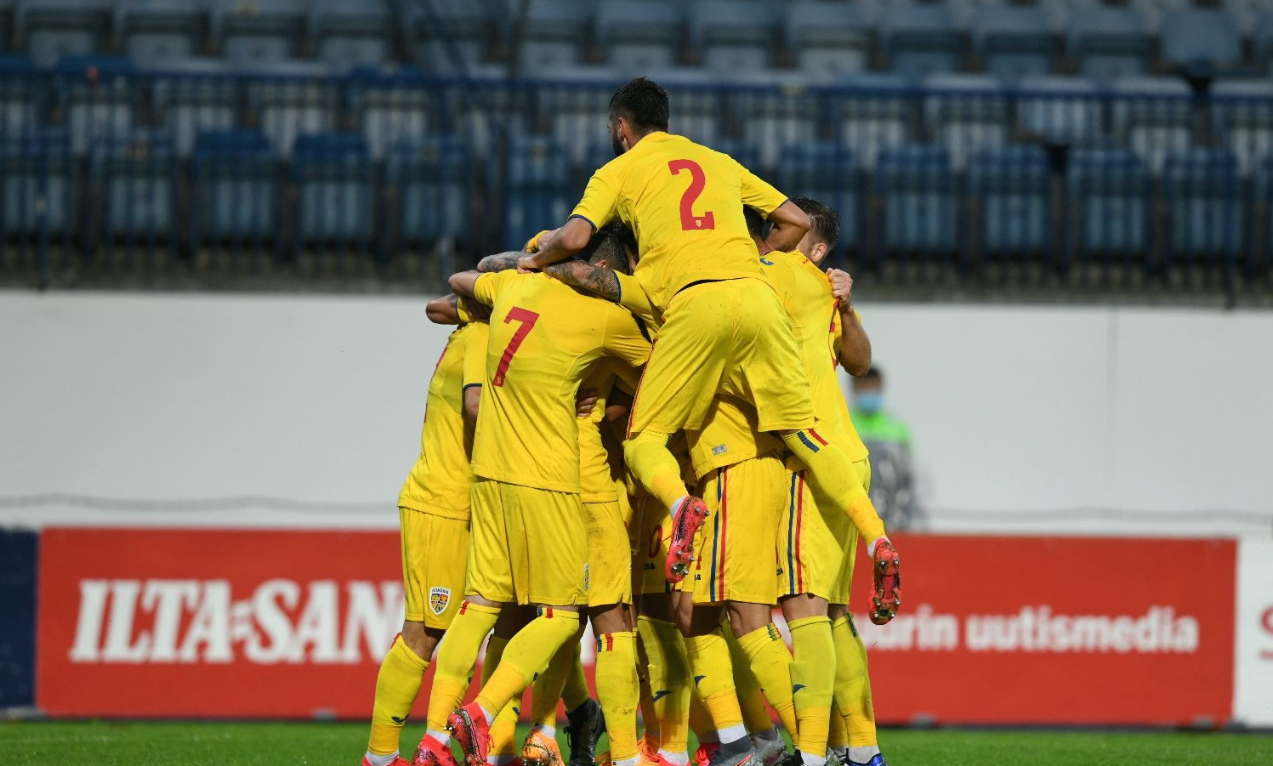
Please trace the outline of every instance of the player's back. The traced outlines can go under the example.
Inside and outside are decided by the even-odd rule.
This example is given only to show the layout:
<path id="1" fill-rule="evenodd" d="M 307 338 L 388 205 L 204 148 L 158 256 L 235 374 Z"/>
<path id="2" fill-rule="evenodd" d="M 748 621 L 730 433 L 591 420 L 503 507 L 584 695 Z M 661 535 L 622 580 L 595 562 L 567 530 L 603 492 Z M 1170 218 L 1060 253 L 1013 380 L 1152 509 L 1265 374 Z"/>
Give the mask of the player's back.
<path id="1" fill-rule="evenodd" d="M 419 457 L 404 485 L 399 500 L 399 506 L 461 518 L 468 518 L 471 476 L 470 457 L 473 433 L 464 416 L 463 389 L 467 383 L 481 383 L 481 379 L 466 380 L 465 369 L 473 370 L 474 356 L 484 357 L 488 330 L 486 323 L 474 322 L 461 326 L 451 333 L 429 383 Z"/>
<path id="2" fill-rule="evenodd" d="M 543 489 L 570 492 L 580 492 L 579 457 L 575 399 L 580 383 L 602 356 L 615 356 L 634 366 L 645 362 L 650 347 L 631 314 L 613 303 L 586 296 L 542 274 L 520 274 L 508 271 L 481 276 L 474 285 L 477 299 L 492 306 L 486 357 L 486 379 L 473 450 L 473 471 L 476 476 Z"/>
<path id="3" fill-rule="evenodd" d="M 597 171 L 575 213 L 600 227 L 617 215 L 635 232 L 641 254 L 634 274 L 657 307 L 666 307 L 675 293 L 693 282 L 761 276 L 742 210 L 744 203 L 759 208 L 767 215 L 787 199 L 726 155 L 677 135 L 653 131 L 633 147 Z"/>

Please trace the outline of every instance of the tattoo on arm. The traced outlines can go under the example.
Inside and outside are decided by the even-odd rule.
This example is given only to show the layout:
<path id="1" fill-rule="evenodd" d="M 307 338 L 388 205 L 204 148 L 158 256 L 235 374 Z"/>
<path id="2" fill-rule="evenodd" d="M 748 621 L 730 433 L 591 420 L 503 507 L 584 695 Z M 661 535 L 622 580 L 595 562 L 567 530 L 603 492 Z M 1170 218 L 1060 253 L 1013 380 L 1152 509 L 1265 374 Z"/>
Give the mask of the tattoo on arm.
<path id="1" fill-rule="evenodd" d="M 478 271 L 486 273 L 503 271 L 508 269 L 517 268 L 518 259 L 526 254 L 521 252 L 510 252 L 512 251 L 485 256 L 479 263 L 477 267 Z"/>
<path id="2" fill-rule="evenodd" d="M 583 261 L 567 261 L 550 265 L 544 268 L 545 273 L 562 282 L 602 298 L 615 302 L 619 301 L 621 294 L 619 282 L 614 272 L 607 268 L 599 267 Z"/>

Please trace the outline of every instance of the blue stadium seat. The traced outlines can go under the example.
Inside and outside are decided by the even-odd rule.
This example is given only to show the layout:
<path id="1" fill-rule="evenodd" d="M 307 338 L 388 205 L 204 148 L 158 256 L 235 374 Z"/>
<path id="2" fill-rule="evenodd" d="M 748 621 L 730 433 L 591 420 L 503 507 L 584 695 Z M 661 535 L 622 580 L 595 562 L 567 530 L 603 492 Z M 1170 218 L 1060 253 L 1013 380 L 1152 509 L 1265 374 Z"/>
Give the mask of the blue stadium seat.
<path id="1" fill-rule="evenodd" d="M 883 209 L 882 248 L 887 253 L 921 253 L 930 254 L 954 251 L 958 245 L 957 236 L 958 184 L 946 148 L 936 145 L 908 145 L 885 149 L 880 153 L 875 170 L 874 187 Z"/>
<path id="2" fill-rule="evenodd" d="M 435 135 L 416 140 L 404 140 L 391 145 L 387 153 L 386 170 L 390 187 L 396 194 L 398 217 L 398 237 L 401 242 L 412 245 L 430 244 L 443 239 L 462 240 L 470 237 L 472 225 L 472 207 L 474 170 L 472 151 L 460 137 L 449 135 Z M 557 226 L 559 222 L 545 222 L 544 226 Z"/>
<path id="3" fill-rule="evenodd" d="M 253 130 L 200 131 L 194 143 L 192 166 L 193 195 L 191 235 L 194 242 L 255 242 L 272 241 L 277 237 L 280 217 L 280 165 L 276 154 L 263 133 Z"/>
<path id="4" fill-rule="evenodd" d="M 36 73 L 34 62 L 24 54 L 0 54 L 0 137 L 16 137 L 31 132 L 43 120 L 47 110 L 47 82 Z"/>
<path id="5" fill-rule="evenodd" d="M 65 57 L 90 54 L 101 49 L 108 23 L 108 4 L 103 0 L 22 0 L 15 8 L 15 31 L 19 47 L 25 47 L 34 62 L 42 68 L 49 68 Z"/>
<path id="6" fill-rule="evenodd" d="M 297 53 L 300 35 L 305 26 L 309 8 L 306 0 L 214 0 L 212 16 L 213 34 L 223 55 L 237 65 L 257 66 L 288 59 Z"/>
<path id="7" fill-rule="evenodd" d="M 1046 75 L 1052 71 L 1054 58 L 1059 54 L 1059 39 L 1054 33 L 1047 13 L 1037 5 L 1008 4 L 1004 5 L 984 5 L 975 10 L 972 26 L 973 51 L 983 61 L 986 71 L 1006 81 L 1015 81 L 1026 76 Z"/>
<path id="8" fill-rule="evenodd" d="M 1107 84 L 1119 78 L 1147 74 L 1155 45 L 1147 21 L 1136 8 L 1125 6 L 1096 5 L 1085 7 L 1069 16 L 1068 54 L 1078 62 L 1080 74 L 1102 84 Z"/>
<path id="9" fill-rule="evenodd" d="M 141 67 L 164 69 L 171 60 L 192 58 L 201 52 L 208 25 L 208 16 L 206 7 L 188 0 L 118 0 L 115 9 L 115 23 L 116 33 L 122 41 L 123 52 Z"/>
<path id="10" fill-rule="evenodd" d="M 1236 159 L 1226 150 L 1197 149 L 1169 156 L 1165 165 L 1163 184 L 1168 214 L 1168 252 L 1171 259 L 1209 260 L 1213 262 L 1230 254 L 1235 255 L 1241 251 L 1245 244 L 1246 216 L 1243 187 L 1238 176 Z"/>
<path id="11" fill-rule="evenodd" d="M 390 42 L 392 38 L 393 20 L 387 3 L 370 3 L 365 0 L 318 0 L 312 9 L 310 17 L 312 34 L 317 43 L 317 56 L 335 71 L 343 71 L 359 66 L 377 65 L 391 58 Z"/>
<path id="12" fill-rule="evenodd" d="M 69 238 L 75 224 L 76 164 L 71 154 L 69 136 L 64 127 L 46 127 L 37 131 L 0 136 L 0 240 L 16 234 L 37 234 L 43 231 L 54 237 Z"/>
<path id="13" fill-rule="evenodd" d="M 785 44 L 788 51 L 795 54 L 800 71 L 812 81 L 829 81 L 847 74 L 863 71 L 867 68 L 870 51 L 870 27 L 863 1 L 831 3 L 820 0 L 794 0 L 783 13 L 785 21 Z"/>
<path id="14" fill-rule="evenodd" d="M 279 76 L 248 82 L 248 107 L 259 116 L 259 124 L 273 145 L 286 157 L 291 156 L 293 143 L 298 135 L 324 133 L 335 129 L 335 116 L 341 104 L 341 90 L 333 83 L 306 77 Z M 276 66 L 271 71 L 281 71 Z"/>
<path id="15" fill-rule="evenodd" d="M 690 49 L 701 53 L 703 66 L 714 72 L 750 72 L 764 69 L 770 66 L 772 39 L 771 28 L 775 20 L 771 6 L 763 0 L 703 0 L 689 5 L 688 38 Z"/>
<path id="16" fill-rule="evenodd" d="M 1077 221 L 1070 228 L 1074 249 L 1082 260 L 1092 260 L 1120 255 L 1126 257 L 1143 257 L 1149 241 L 1148 230 L 1150 203 L 1150 176 L 1144 161 L 1133 152 L 1124 148 L 1106 149 L 1078 149 L 1071 152 L 1067 169 L 1067 191 L 1070 209 Z"/>
<path id="17" fill-rule="evenodd" d="M 504 225 L 506 249 L 518 250 L 530 236 L 543 229 L 558 226 L 567 218 L 576 195 L 570 184 L 571 177 L 568 153 L 564 147 L 549 137 L 526 135 L 514 136 L 509 149 L 508 175 L 505 185 Z"/>
<path id="18" fill-rule="evenodd" d="M 539 72 L 545 79 L 538 86 L 536 101 L 536 127 L 550 127 L 552 136 L 568 150 L 572 164 L 581 165 L 595 143 L 609 147 L 609 133 L 607 121 L 609 101 L 616 87 L 624 81 L 624 76 L 609 66 L 594 66 L 586 69 L 571 68 L 566 70 L 549 69 Z"/>
<path id="19" fill-rule="evenodd" d="M 1091 143 L 1102 134 L 1101 119 L 1103 99 L 1096 86 L 1086 78 L 1065 76 L 1050 76 L 1034 78 L 1025 78 L 1018 84 L 1022 95 L 1018 103 L 1021 129 L 1029 138 L 1055 144 L 1076 144 Z"/>
<path id="20" fill-rule="evenodd" d="M 292 176 L 297 188 L 297 239 L 305 243 L 367 244 L 374 238 L 373 204 L 374 190 L 373 168 L 365 140 L 357 133 L 330 132 L 315 134 L 303 134 L 296 137 L 292 161 Z"/>
<path id="21" fill-rule="evenodd" d="M 670 125 L 672 132 L 684 135 L 697 142 L 710 145 L 717 140 L 728 111 L 728 100 L 720 88 L 722 76 L 705 69 L 691 68 L 678 68 L 670 70 L 651 72 L 646 74 L 668 90 L 670 103 Z"/>
<path id="22" fill-rule="evenodd" d="M 92 143 L 89 159 L 89 173 L 91 181 L 102 190 L 96 199 L 104 208 L 102 216 L 105 234 L 109 237 L 172 241 L 176 226 L 177 171 L 178 165 L 172 136 L 162 129 L 135 129 L 99 135 Z"/>
<path id="23" fill-rule="evenodd" d="M 519 49 L 520 64 L 523 73 L 532 74 L 541 69 L 579 63 L 581 53 L 593 28 L 592 4 L 575 2 L 571 0 L 535 0 L 528 4 Z M 509 19 L 516 20 L 521 6 L 521 0 L 504 0 L 505 11 Z"/>
<path id="24" fill-rule="evenodd" d="M 1265 158 L 1273 152 L 1273 82 L 1263 78 L 1233 80 L 1217 80 L 1212 87 L 1213 102 L 1211 114 L 1220 145 L 1227 147 L 1237 161 L 1240 174 L 1249 177 Z"/>
<path id="25" fill-rule="evenodd" d="M 963 50 L 963 40 L 947 4 L 909 0 L 893 0 L 883 4 L 879 28 L 880 45 L 889 56 L 890 70 L 916 82 L 932 74 L 958 71 Z"/>
<path id="26" fill-rule="evenodd" d="M 839 125 L 840 140 L 853 154 L 862 167 L 870 168 L 875 165 L 877 156 L 884 148 L 902 145 L 908 141 L 912 100 L 909 96 L 907 82 L 901 75 L 864 73 L 845 79 L 845 97 L 830 103 L 832 124 Z"/>
<path id="27" fill-rule="evenodd" d="M 1273 11 L 1259 15 L 1252 37 L 1252 50 L 1255 61 L 1266 74 L 1273 75 Z"/>
<path id="28" fill-rule="evenodd" d="M 1239 36 L 1233 19 L 1227 12 L 1219 8 L 1191 7 L 1170 12 L 1164 15 L 1161 32 L 1161 57 L 1166 61 L 1173 62 L 1206 72 L 1222 67 L 1236 64 L 1241 56 Z"/>
<path id="29" fill-rule="evenodd" d="M 201 58 L 174 60 L 165 64 L 164 71 L 168 75 L 154 80 L 153 99 L 154 115 L 158 121 L 172 133 L 178 153 L 183 157 L 190 155 L 199 131 L 231 129 L 237 125 L 241 85 L 238 79 L 226 76 L 232 71 L 223 59 Z"/>
<path id="30" fill-rule="evenodd" d="M 607 52 L 609 63 L 621 71 L 646 72 L 668 68 L 677 64 L 682 15 L 676 4 L 670 0 L 602 0 L 599 7 L 596 26 L 598 47 Z"/>
<path id="31" fill-rule="evenodd" d="M 133 71 L 131 61 L 121 57 L 97 55 L 63 57 L 57 64 L 57 101 L 65 113 L 65 119 L 70 131 L 70 139 L 73 152 L 77 155 L 85 154 L 92 142 L 104 136 L 129 133 L 135 123 L 138 101 L 142 95 L 129 78 Z"/>
<path id="32" fill-rule="evenodd" d="M 971 159 L 968 169 L 968 189 L 970 196 L 980 204 L 978 240 L 982 251 L 988 254 L 1037 254 L 1045 251 L 1052 239 L 1050 228 L 1051 182 L 1046 151 L 1038 145 L 1013 145 L 979 150 Z"/>
<path id="33" fill-rule="evenodd" d="M 947 148 L 955 168 L 962 171 L 969 154 L 982 147 L 1002 145 L 1007 142 L 1012 119 L 1013 105 L 1012 99 L 994 75 L 980 75 L 941 74 L 928 77 L 925 81 L 924 115 L 926 123 L 931 126 L 938 140 Z"/>
<path id="34" fill-rule="evenodd" d="M 492 13 L 488 0 L 471 0 L 464 2 L 433 2 L 427 7 L 437 15 L 426 13 L 421 3 L 409 4 L 417 11 L 412 24 L 412 36 L 424 53 L 424 62 L 431 72 L 444 75 L 457 74 L 461 66 L 469 73 L 482 66 L 491 36 L 490 30 L 499 28 L 504 16 L 498 18 Z M 458 64 L 451 56 L 452 51 L 459 59 Z"/>
<path id="35" fill-rule="evenodd" d="M 360 116 L 362 131 L 366 139 L 373 159 L 378 160 L 383 158 L 388 147 L 404 140 L 413 140 L 438 129 L 437 113 L 439 101 L 436 91 L 429 87 L 414 70 L 391 74 L 373 73 L 354 70 L 349 91 L 350 105 L 354 113 Z"/>
<path id="36" fill-rule="evenodd" d="M 858 169 L 853 153 L 837 141 L 799 142 L 784 147 L 779 157 L 777 182 L 780 188 L 794 196 L 813 198 L 832 207 L 840 215 L 841 231 L 839 246 L 854 251 L 860 246 L 860 221 L 861 187 Z"/>
<path id="37" fill-rule="evenodd" d="M 1167 154 L 1185 152 L 1193 143 L 1193 113 L 1192 94 L 1188 86 L 1181 79 L 1161 77 L 1120 78 L 1113 86 L 1113 92 L 1119 97 L 1112 102 L 1110 110 L 1114 138 L 1129 145 L 1131 149 L 1147 161 L 1152 172 L 1160 173 Z"/>

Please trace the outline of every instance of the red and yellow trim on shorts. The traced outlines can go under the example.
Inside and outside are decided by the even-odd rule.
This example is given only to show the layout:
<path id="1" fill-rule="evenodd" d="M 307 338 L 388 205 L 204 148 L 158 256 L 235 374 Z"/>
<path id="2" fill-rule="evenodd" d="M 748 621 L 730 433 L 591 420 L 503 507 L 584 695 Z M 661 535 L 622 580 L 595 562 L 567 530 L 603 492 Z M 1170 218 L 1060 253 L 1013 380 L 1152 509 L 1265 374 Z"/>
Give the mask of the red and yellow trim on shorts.
<path id="1" fill-rule="evenodd" d="M 709 601 L 714 602 L 721 601 L 726 591 L 726 570 L 724 559 L 726 552 L 728 489 L 728 466 L 720 468 L 717 480 L 717 510 L 713 523 L 713 547 L 709 583 Z"/>

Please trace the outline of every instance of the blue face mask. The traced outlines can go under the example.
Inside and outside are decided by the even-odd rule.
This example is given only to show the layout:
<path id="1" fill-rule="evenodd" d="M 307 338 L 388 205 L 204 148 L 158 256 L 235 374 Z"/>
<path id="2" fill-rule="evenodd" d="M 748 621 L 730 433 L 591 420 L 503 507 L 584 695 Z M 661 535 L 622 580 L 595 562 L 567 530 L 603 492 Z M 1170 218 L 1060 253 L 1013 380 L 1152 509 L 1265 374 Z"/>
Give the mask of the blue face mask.
<path id="1" fill-rule="evenodd" d="M 880 411 L 882 404 L 882 390 L 855 392 L 853 402 L 856 409 L 867 415 L 872 415 Z"/>

